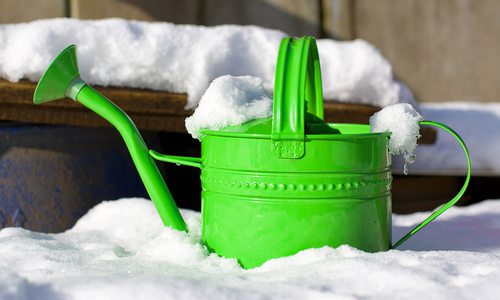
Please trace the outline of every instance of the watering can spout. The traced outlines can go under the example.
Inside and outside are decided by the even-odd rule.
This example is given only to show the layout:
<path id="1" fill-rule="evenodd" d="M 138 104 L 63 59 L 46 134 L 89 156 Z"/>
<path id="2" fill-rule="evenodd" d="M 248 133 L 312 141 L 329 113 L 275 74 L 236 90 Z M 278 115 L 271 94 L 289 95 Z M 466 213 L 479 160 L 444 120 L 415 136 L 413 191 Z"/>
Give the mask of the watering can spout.
<path id="1" fill-rule="evenodd" d="M 36 105 L 68 97 L 79 102 L 105 119 L 119 131 L 129 151 L 145 187 L 159 214 L 164 224 L 178 230 L 187 231 L 187 227 L 173 198 L 149 152 L 148 148 L 132 120 L 117 106 L 111 101 L 81 80 L 78 68 L 75 45 L 71 45 L 61 52 L 48 68 L 41 78 L 36 88 L 33 100 Z"/>
<path id="2" fill-rule="evenodd" d="M 50 65 L 41 78 L 35 90 L 33 101 L 36 104 L 40 104 L 65 98 L 67 94 L 76 83 L 81 81 L 79 76 L 79 72 L 76 55 L 76 45 L 71 45 L 62 51 Z"/>

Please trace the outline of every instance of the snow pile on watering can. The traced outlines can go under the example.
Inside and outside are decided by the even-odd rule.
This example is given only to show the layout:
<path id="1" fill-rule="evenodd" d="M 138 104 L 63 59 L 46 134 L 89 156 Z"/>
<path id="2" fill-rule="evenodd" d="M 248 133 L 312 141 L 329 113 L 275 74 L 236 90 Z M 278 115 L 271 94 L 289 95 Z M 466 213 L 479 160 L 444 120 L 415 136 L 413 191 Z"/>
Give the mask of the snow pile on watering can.
<path id="1" fill-rule="evenodd" d="M 234 259 L 226 259 L 210 253 L 200 242 L 201 221 L 199 213 L 185 210 L 182 213 L 190 229 L 189 234 L 166 228 L 162 225 L 151 201 L 140 199 L 123 199 L 117 201 L 101 203 L 83 216 L 73 228 L 63 233 L 55 234 L 38 233 L 19 228 L 7 228 L 0 231 L 0 299 L 117 299 L 121 300 L 162 299 L 261 299 L 390 299 L 394 298 L 419 299 L 425 294 L 438 299 L 496 299 L 500 291 L 500 222 L 500 200 L 488 201 L 468 207 L 453 207 L 444 215 L 404 245 L 402 249 L 376 253 L 366 253 L 347 246 L 335 249 L 328 247 L 306 250 L 292 256 L 269 261 L 261 267 L 250 270 L 242 270 Z M 421 221 L 427 213 L 393 217 L 393 235 L 395 239 Z"/>
<path id="2" fill-rule="evenodd" d="M 199 129 L 210 129 L 217 130 L 227 126 L 241 124 L 249 120 L 267 117 L 271 116 L 273 107 L 272 96 L 265 90 L 262 80 L 256 77 L 246 76 L 236 77 L 228 75 L 217 78 L 213 81 L 201 99 L 199 105 L 192 116 L 187 118 L 185 122 L 187 131 L 195 138 L 199 138 Z"/>
<path id="3" fill-rule="evenodd" d="M 370 117 L 369 121 L 372 132 L 392 132 L 389 141 L 389 152 L 393 155 L 403 154 L 405 162 L 404 169 L 404 173 L 407 174 L 407 164 L 415 162 L 416 156 L 413 154 L 417 146 L 417 141 L 420 136 L 419 130 L 420 130 L 419 122 L 423 120 L 422 116 L 409 104 L 403 103 L 389 106 L 384 108 Z"/>
<path id="4" fill-rule="evenodd" d="M 161 22 L 145 22 L 117 19 L 93 20 L 59 19 L 46 19 L 28 23 L 0 25 L 0 77 L 15 82 L 23 78 L 37 82 L 48 65 L 60 51 L 71 44 L 77 44 L 79 61 L 82 77 L 88 83 L 103 86 L 124 86 L 188 94 L 188 108 L 195 107 L 206 89 L 215 78 L 225 75 L 259 77 L 268 91 L 273 89 L 276 60 L 281 39 L 287 35 L 283 32 L 252 26 L 229 25 L 210 27 L 174 24 Z M 390 64 L 374 46 L 363 40 L 343 42 L 324 39 L 318 41 L 323 80 L 324 98 L 348 102 L 356 102 L 384 106 L 399 102 L 413 102 L 413 97 L 406 86 L 394 80 Z"/>

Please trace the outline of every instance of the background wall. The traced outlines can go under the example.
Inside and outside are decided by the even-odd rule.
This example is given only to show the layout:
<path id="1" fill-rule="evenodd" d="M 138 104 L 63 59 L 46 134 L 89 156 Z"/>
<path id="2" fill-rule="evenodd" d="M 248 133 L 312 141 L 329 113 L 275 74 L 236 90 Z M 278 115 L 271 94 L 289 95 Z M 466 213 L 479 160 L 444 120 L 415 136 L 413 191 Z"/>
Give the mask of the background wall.
<path id="1" fill-rule="evenodd" d="M 423 102 L 462 100 L 485 102 L 500 100 L 500 86 L 497 82 L 500 75 L 500 18 L 500 1 L 492 0 L 376 0 L 182 0 L 0 0 L 0 23 L 23 22 L 40 18 L 67 17 L 90 19 L 113 17 L 153 21 L 157 20 L 191 24 L 213 25 L 229 23 L 242 24 L 253 24 L 283 30 L 294 36 L 310 35 L 348 40 L 362 37 L 377 46 L 385 57 L 392 63 L 396 76 L 410 86 L 418 99 Z"/>

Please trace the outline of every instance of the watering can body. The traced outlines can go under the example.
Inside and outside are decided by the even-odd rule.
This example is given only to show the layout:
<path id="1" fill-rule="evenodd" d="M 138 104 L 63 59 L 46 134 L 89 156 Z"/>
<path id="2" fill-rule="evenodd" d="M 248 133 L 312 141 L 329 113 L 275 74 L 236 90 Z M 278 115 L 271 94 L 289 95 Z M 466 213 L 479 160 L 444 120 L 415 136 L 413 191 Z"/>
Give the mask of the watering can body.
<path id="1" fill-rule="evenodd" d="M 218 130 L 201 130 L 202 158 L 193 158 L 164 155 L 149 149 L 131 119 L 118 107 L 80 79 L 74 46 L 68 47 L 54 60 L 40 80 L 34 95 L 34 103 L 39 104 L 67 97 L 72 98 L 100 115 L 117 128 L 127 146 L 141 178 L 164 224 L 178 230 L 187 230 L 185 223 L 153 159 L 201 168 L 202 200 L 202 239 L 208 250 L 230 258 L 236 258 L 244 268 L 258 267 L 269 259 L 290 255 L 309 248 L 347 244 L 362 250 L 372 252 L 388 250 L 401 244 L 457 202 L 466 190 L 470 177 L 470 159 L 464 142 L 452 129 L 440 123 L 425 120 L 420 124 L 437 126 L 453 135 L 461 145 L 467 157 L 468 173 L 464 185 L 457 195 L 434 212 L 395 244 L 391 246 L 391 157 L 388 150 L 389 133 L 371 133 L 369 125 L 351 124 L 328 124 L 323 121 L 323 103 L 318 51 L 313 37 L 298 39 L 284 38 L 281 43 L 277 62 L 273 106 L 273 116 Z"/>
<path id="2" fill-rule="evenodd" d="M 243 266 L 249 268 L 258 266 L 270 258 L 287 256 L 307 248 L 348 244 L 366 251 L 380 251 L 389 249 L 391 245 L 391 207 L 390 188 L 391 184 L 390 157 L 388 150 L 388 133 L 371 133 L 368 125 L 328 124 L 323 121 L 323 103 L 319 57 L 315 41 L 311 38 L 296 39 L 284 38 L 281 43 L 277 61 L 272 118 L 251 121 L 244 124 L 215 131 L 207 130 L 202 131 L 202 197 L 203 241 L 208 248 L 226 257 L 236 257 Z"/>
<path id="3" fill-rule="evenodd" d="M 261 265 L 267 259 L 291 255 L 307 248 L 347 244 L 369 252 L 388 250 L 391 246 L 391 186 L 390 157 L 387 146 L 388 133 L 371 134 L 368 125 L 335 125 L 330 127 L 339 130 L 342 134 L 306 134 L 305 155 L 299 159 L 287 159 L 279 158 L 271 152 L 272 142 L 268 135 L 249 134 L 242 136 L 220 131 L 204 131 L 202 141 L 202 237 L 205 244 L 210 250 L 226 257 L 236 257 L 243 266 L 249 268 Z"/>

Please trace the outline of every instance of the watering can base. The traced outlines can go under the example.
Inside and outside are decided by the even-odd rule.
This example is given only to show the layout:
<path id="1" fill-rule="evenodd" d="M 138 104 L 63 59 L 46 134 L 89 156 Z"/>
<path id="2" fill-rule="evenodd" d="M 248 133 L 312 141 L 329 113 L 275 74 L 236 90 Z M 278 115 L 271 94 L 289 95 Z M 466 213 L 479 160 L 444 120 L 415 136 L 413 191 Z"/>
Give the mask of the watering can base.
<path id="1" fill-rule="evenodd" d="M 246 269 L 258 267 L 270 259 L 293 255 L 303 250 L 311 248 L 320 248 L 325 246 L 336 247 L 346 244 L 364 251 L 371 252 L 385 251 L 390 249 L 391 241 L 391 228 L 390 195 L 368 199 L 331 199 L 327 200 L 305 199 L 290 201 L 238 197 L 204 192 L 202 213 L 203 217 L 203 241 L 209 251 L 214 252 L 224 257 L 235 258 Z"/>
<path id="2" fill-rule="evenodd" d="M 243 268 L 247 270 L 257 268 L 261 266 L 268 261 L 274 259 L 283 258 L 293 256 L 298 253 L 305 250 L 314 249 L 320 249 L 324 247 L 330 247 L 334 249 L 343 246 L 349 246 L 357 249 L 358 250 L 370 253 L 384 252 L 389 250 L 392 248 L 389 246 L 383 249 L 371 250 L 367 250 L 358 248 L 348 244 L 326 245 L 315 247 L 311 247 L 299 250 L 286 254 L 278 256 L 270 257 L 266 259 L 262 260 L 253 260 L 243 259 L 236 257 L 225 255 L 223 255 L 218 252 L 208 244 L 204 242 L 203 246 L 204 245 L 210 253 L 214 253 L 219 255 L 225 258 L 231 258 L 236 259 L 237 263 Z"/>

